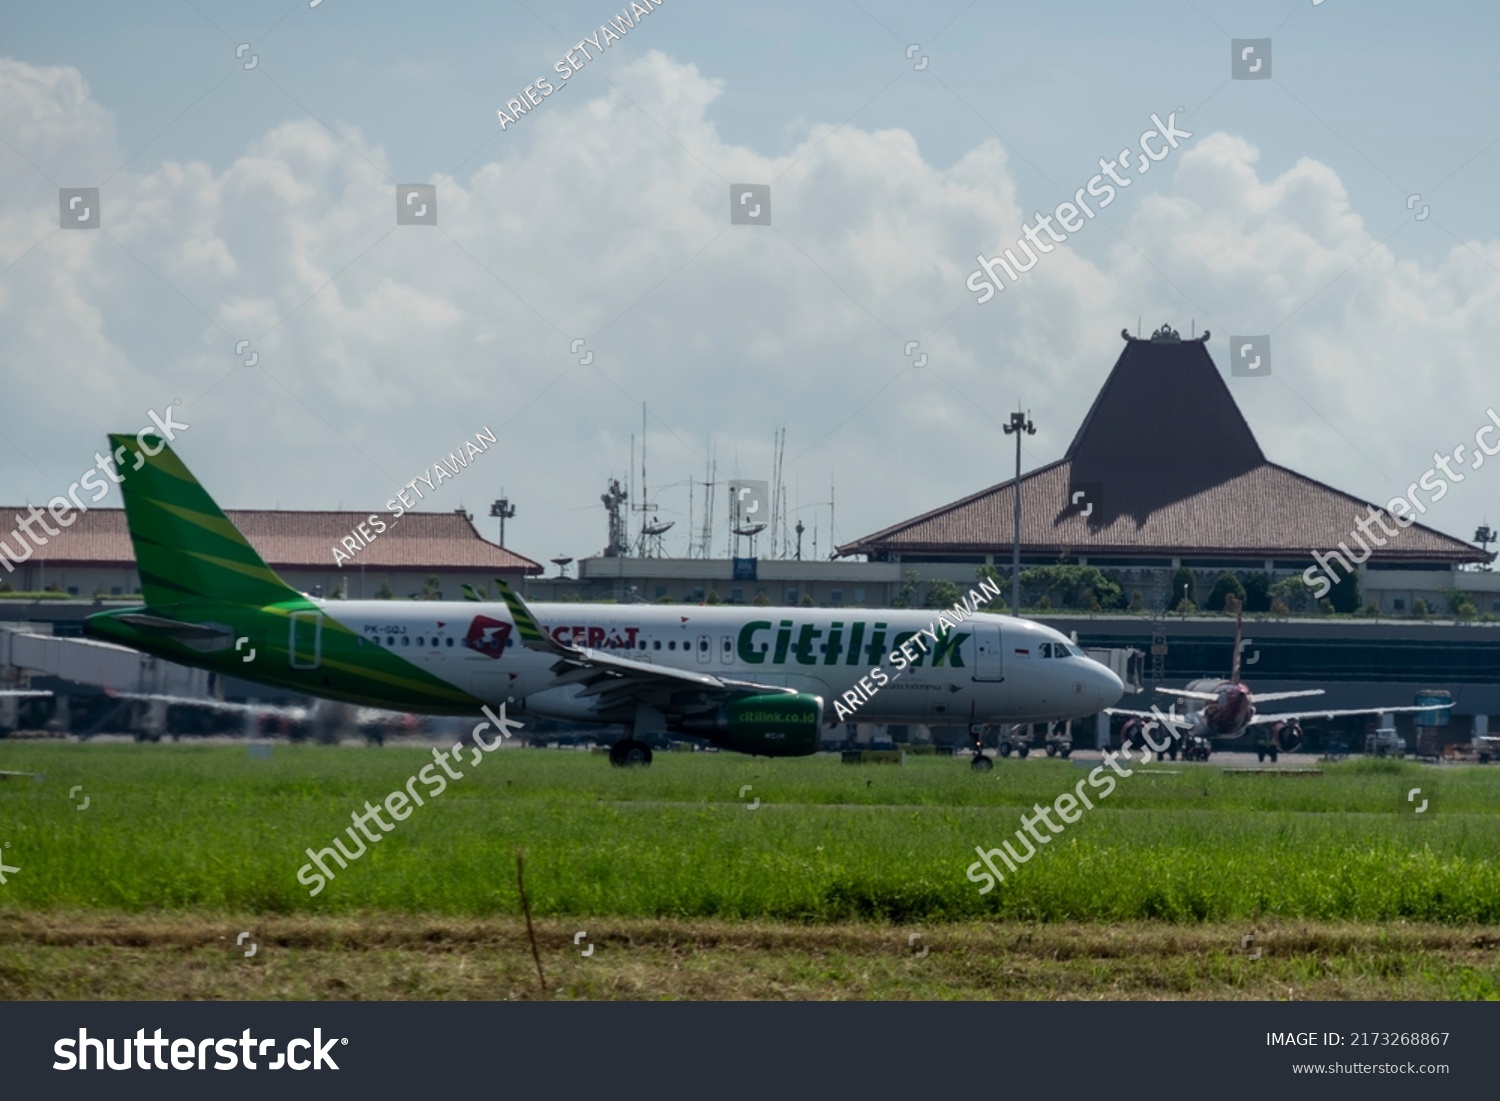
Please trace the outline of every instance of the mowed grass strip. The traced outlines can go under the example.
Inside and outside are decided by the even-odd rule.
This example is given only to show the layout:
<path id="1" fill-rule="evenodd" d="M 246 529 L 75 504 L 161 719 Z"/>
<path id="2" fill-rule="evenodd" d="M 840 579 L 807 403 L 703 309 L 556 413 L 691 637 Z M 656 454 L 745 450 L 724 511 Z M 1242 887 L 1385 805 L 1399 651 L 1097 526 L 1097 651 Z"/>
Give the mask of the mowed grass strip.
<path id="1" fill-rule="evenodd" d="M 199 999 L 344 1000 L 577 1000 L 1028 999 L 1463 1000 L 1500 998 L 1499 937 L 1495 928 L 1395 924 L 1275 923 L 1258 925 L 1247 951 L 1244 924 L 1171 925 L 1159 923 L 1095 924 L 954 923 L 913 926 L 601 918 L 541 920 L 536 926 L 546 985 L 538 981 L 523 921 L 507 917 L 475 920 L 382 915 L 354 917 L 156 916 L 67 912 L 0 919 L 0 1000 Z M 591 956 L 573 939 L 586 930 Z M 252 933 L 244 948 L 234 943 L 244 930 Z"/>
<path id="2" fill-rule="evenodd" d="M 519 914 L 513 853 L 523 847 L 534 914 L 598 918 L 776 920 L 802 923 L 968 921 L 1216 923 L 1259 919 L 1374 922 L 1400 920 L 1461 926 L 1500 922 L 1500 769 L 1359 761 L 1327 766 L 1323 777 L 1224 776 L 1214 764 L 1118 779 L 1117 790 L 988 894 L 964 876 L 977 854 L 1014 835 L 1021 814 L 1073 788 L 1089 771 L 1061 761 L 1002 762 L 986 776 L 948 758 L 910 758 L 905 766 L 846 766 L 829 757 L 769 761 L 713 754 L 660 754 L 650 770 L 619 770 L 587 754 L 507 749 L 490 755 L 375 844 L 312 898 L 296 872 L 369 802 L 378 803 L 432 759 L 428 750 L 277 746 L 271 760 L 249 759 L 244 747 L 0 743 L 0 768 L 46 772 L 46 782 L 0 782 L 0 858 L 17 870 L 0 889 L 0 917 L 55 912 L 301 915 L 403 914 L 475 918 Z M 1431 809 L 1418 817 L 1404 796 L 1420 785 Z"/>

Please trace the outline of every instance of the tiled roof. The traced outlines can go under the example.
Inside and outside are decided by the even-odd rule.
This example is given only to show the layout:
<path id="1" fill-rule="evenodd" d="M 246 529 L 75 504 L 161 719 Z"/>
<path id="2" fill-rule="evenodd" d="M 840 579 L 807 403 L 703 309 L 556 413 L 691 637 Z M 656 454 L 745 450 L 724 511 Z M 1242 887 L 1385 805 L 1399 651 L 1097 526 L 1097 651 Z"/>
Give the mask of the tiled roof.
<path id="1" fill-rule="evenodd" d="M 376 536 L 343 567 L 363 565 L 368 569 L 460 569 L 539 574 L 544 566 L 483 539 L 466 513 L 408 512 L 394 522 L 388 513 L 376 513 L 388 529 L 380 534 L 368 522 L 369 512 L 326 511 L 226 510 L 226 515 L 273 569 L 318 569 L 335 567 L 333 548 L 361 522 Z M 48 540 L 45 546 L 36 546 L 32 558 L 51 565 L 134 566 L 134 557 L 123 508 L 99 508 L 76 514 L 73 524 L 48 537 L 38 521 L 30 529 Z M 18 520 L 28 515 L 29 507 L 0 507 L 0 538 L 14 548 Z M 57 526 L 43 510 L 49 526 Z"/>
<path id="2" fill-rule="evenodd" d="M 1206 349 L 1206 332 L 1201 340 L 1138 340 L 1130 338 L 1063 459 L 1021 476 L 1021 551 L 1026 554 L 1109 556 L 1224 555 L 1307 560 L 1313 550 L 1335 550 L 1341 542 L 1358 548 L 1350 534 L 1370 504 L 1266 459 Z M 906 553 L 972 555 L 1012 551 L 1014 480 L 1010 480 L 839 547 L 840 554 Z M 1374 559 L 1390 561 L 1479 562 L 1491 559 L 1485 551 L 1416 523 L 1373 550 Z"/>

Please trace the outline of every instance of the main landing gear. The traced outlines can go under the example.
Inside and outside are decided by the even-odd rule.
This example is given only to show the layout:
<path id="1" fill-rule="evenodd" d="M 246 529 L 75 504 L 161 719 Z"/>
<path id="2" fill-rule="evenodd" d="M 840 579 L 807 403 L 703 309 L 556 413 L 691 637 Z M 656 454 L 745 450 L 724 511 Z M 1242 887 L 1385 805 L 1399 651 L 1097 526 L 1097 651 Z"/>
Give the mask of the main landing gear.
<path id="1" fill-rule="evenodd" d="M 631 738 L 627 738 L 613 745 L 609 753 L 611 764 L 617 767 L 648 766 L 652 763 L 652 749 L 645 743 Z"/>
<path id="2" fill-rule="evenodd" d="M 984 744 L 986 728 L 983 724 L 970 723 L 969 732 L 973 747 L 974 754 L 970 767 L 975 773 L 987 773 L 993 769 L 993 760 L 984 753 Z"/>

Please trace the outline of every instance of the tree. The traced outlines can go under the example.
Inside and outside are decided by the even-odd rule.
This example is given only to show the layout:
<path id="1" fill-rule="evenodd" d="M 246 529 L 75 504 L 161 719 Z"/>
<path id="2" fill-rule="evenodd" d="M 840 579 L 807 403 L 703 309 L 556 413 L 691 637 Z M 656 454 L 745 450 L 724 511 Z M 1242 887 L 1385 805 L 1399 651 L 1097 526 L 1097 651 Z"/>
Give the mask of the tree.
<path id="1" fill-rule="evenodd" d="M 718 593 L 716 589 L 710 589 L 705 599 L 706 605 L 722 605 L 724 602 L 722 597 Z"/>
<path id="2" fill-rule="evenodd" d="M 1279 600 L 1289 613 L 1305 611 L 1312 603 L 1312 589 L 1300 575 L 1293 575 L 1276 582 L 1270 589 L 1270 594 L 1273 598 L 1273 609 L 1275 601 Z"/>
<path id="3" fill-rule="evenodd" d="M 1358 571 L 1351 567 L 1347 571 L 1339 566 L 1336 560 L 1329 565 L 1329 573 L 1336 576 L 1333 586 L 1326 598 L 1333 611 L 1342 614 L 1351 614 L 1361 607 L 1362 602 L 1360 592 Z"/>
<path id="4" fill-rule="evenodd" d="M 1146 610 L 1143 594 L 1140 589 L 1132 590 L 1128 611 L 1140 613 Z"/>
<path id="5" fill-rule="evenodd" d="M 920 574 L 915 570 L 905 570 L 902 575 L 902 583 L 897 595 L 892 602 L 892 607 L 903 609 L 911 607 L 911 602 L 915 597 L 919 583 Z"/>
<path id="6" fill-rule="evenodd" d="M 1471 599 L 1469 594 L 1457 588 L 1452 588 L 1444 591 L 1444 595 L 1448 605 L 1449 612 L 1457 619 L 1473 619 L 1478 613 L 1478 609 Z"/>
<path id="7" fill-rule="evenodd" d="M 758 591 L 752 601 L 753 606 L 763 607 L 770 606 L 771 602 L 764 591 Z"/>
<path id="8" fill-rule="evenodd" d="M 1412 604 L 1411 616 L 1419 618 L 1424 618 L 1430 614 L 1430 610 L 1425 600 L 1421 598 L 1415 598 Z"/>
<path id="9" fill-rule="evenodd" d="M 803 593 L 799 602 L 799 605 L 803 607 L 813 607 L 815 604 L 810 594 Z"/>
<path id="10" fill-rule="evenodd" d="M 1119 585 L 1104 575 L 1097 567 L 1063 564 L 1056 564 L 1029 568 L 1021 572 L 1022 588 L 1034 597 L 1038 607 L 1051 607 L 1059 603 L 1062 607 L 1098 609 L 1104 607 L 1119 607 L 1123 602 L 1123 591 Z M 1044 605 L 1040 602 L 1044 599 L 1048 602 Z"/>
<path id="11" fill-rule="evenodd" d="M 1265 572 L 1252 573 L 1244 579 L 1244 609 L 1248 612 L 1264 612 L 1269 610 L 1271 601 L 1270 592 L 1271 582 L 1269 577 Z"/>
<path id="12" fill-rule="evenodd" d="M 925 607 L 932 609 L 950 608 L 960 600 L 961 596 L 957 585 L 951 581 L 939 579 L 928 580 L 927 586 Z"/>
<path id="13" fill-rule="evenodd" d="M 1246 590 L 1243 584 L 1232 574 L 1226 571 L 1220 573 L 1214 584 L 1206 603 L 1206 608 L 1210 611 L 1221 612 L 1226 610 L 1226 597 L 1233 596 L 1239 607 L 1243 607 L 1246 599 Z M 1233 611 L 1232 607 L 1227 610 Z"/>
<path id="14" fill-rule="evenodd" d="M 985 565 L 977 568 L 975 574 L 977 581 L 991 581 L 993 586 L 998 586 L 1002 592 L 1006 591 L 1009 583 L 1007 576 L 1001 574 L 999 570 L 992 565 Z M 990 613 L 1003 613 L 1008 611 L 1008 603 L 1002 594 L 982 606 L 979 610 Z"/>
<path id="15" fill-rule="evenodd" d="M 1190 611 L 1196 609 L 1197 603 L 1196 577 L 1192 570 L 1186 567 L 1179 567 L 1172 575 L 1170 583 L 1170 593 L 1167 611 Z M 1187 608 L 1180 607 L 1186 602 Z"/>
<path id="16" fill-rule="evenodd" d="M 441 599 L 440 578 L 436 575 L 429 575 L 418 598 L 422 600 L 433 601 Z"/>
<path id="17" fill-rule="evenodd" d="M 388 580 L 383 580 L 375 595 L 375 599 L 388 600 L 394 599 L 394 593 L 389 584 Z"/>

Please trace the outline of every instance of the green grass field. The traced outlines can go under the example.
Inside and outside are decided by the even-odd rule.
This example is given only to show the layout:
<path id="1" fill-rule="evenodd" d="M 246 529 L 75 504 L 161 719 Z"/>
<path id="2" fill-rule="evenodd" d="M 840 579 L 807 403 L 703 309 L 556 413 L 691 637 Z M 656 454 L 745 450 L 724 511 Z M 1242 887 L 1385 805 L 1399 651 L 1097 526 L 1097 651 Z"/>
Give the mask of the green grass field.
<path id="1" fill-rule="evenodd" d="M 769 761 L 717 754 L 659 754 L 650 770 L 614 770 L 602 757 L 561 751 L 509 750 L 494 753 L 384 837 L 312 898 L 296 877 L 309 847 L 324 848 L 367 800 L 377 804 L 432 758 L 426 749 L 277 746 L 270 760 L 251 759 L 243 746 L 89 745 L 0 741 L 0 768 L 43 772 L 45 782 L 16 778 L 0 784 L 0 861 L 12 869 L 0 898 L 0 996 L 109 996 L 117 987 L 36 984 L 53 964 L 37 956 L 51 928 L 80 927 L 74 950 L 112 927 L 198 929 L 259 922 L 284 928 L 418 929 L 425 922 L 495 922 L 512 937 L 520 910 L 514 854 L 524 848 L 531 909 L 551 938 L 609 921 L 641 930 L 711 928 L 716 939 L 756 930 L 946 929 L 970 938 L 998 929 L 1135 929 L 1207 935 L 1232 958 L 1234 928 L 1304 930 L 1326 955 L 1331 929 L 1358 928 L 1363 951 L 1396 928 L 1425 929 L 1403 977 L 1421 971 L 1423 937 L 1460 954 L 1438 967 L 1426 995 L 1394 994 L 1406 985 L 1362 989 L 1365 996 L 1497 996 L 1492 929 L 1500 919 L 1500 769 L 1357 761 L 1322 766 L 1323 776 L 1224 775 L 1217 766 L 1157 765 L 1120 780 L 1115 792 L 985 896 L 965 874 L 978 844 L 991 849 L 1018 829 L 1020 814 L 1073 788 L 1088 771 L 1064 760 L 1004 761 L 986 775 L 950 758 L 910 758 L 905 766 L 846 766 L 835 757 Z M 1405 795 L 1420 786 L 1430 810 L 1417 816 Z M 298 985 L 274 996 L 328 996 Z"/>

